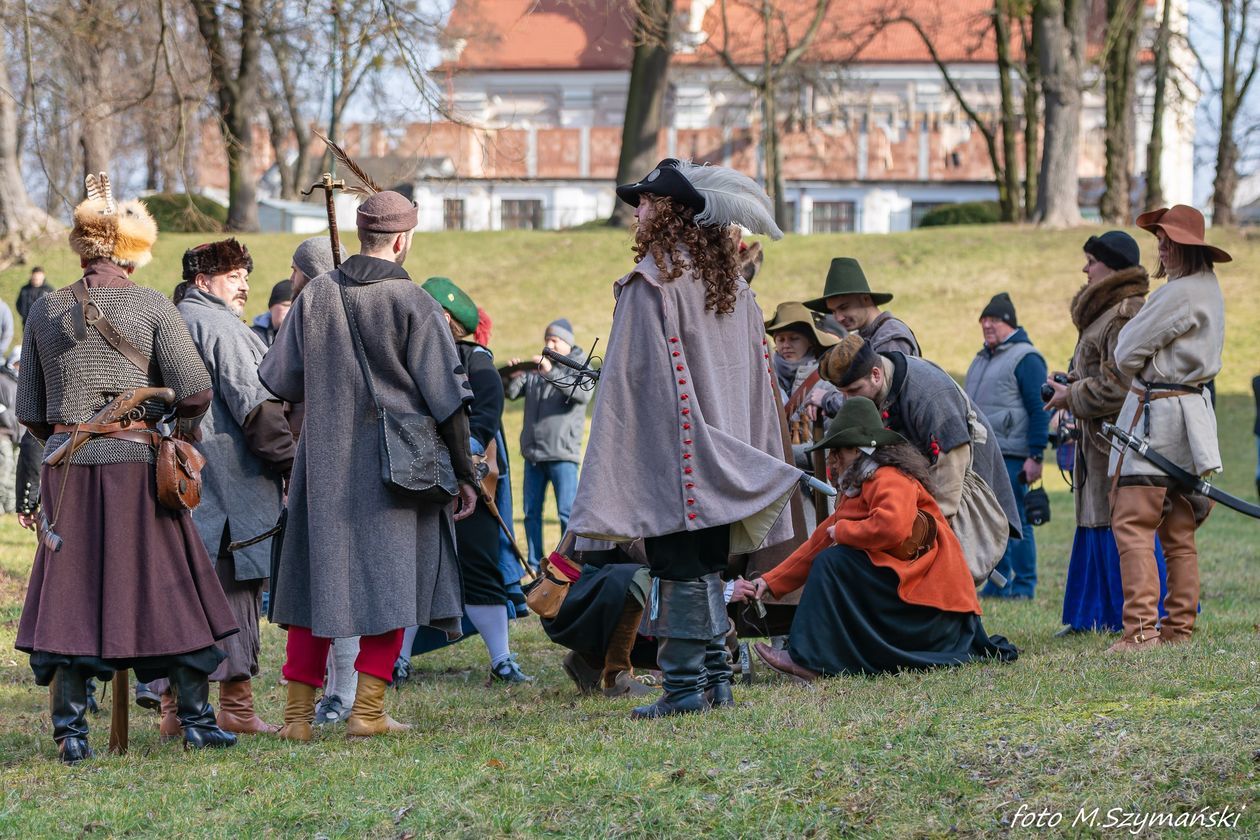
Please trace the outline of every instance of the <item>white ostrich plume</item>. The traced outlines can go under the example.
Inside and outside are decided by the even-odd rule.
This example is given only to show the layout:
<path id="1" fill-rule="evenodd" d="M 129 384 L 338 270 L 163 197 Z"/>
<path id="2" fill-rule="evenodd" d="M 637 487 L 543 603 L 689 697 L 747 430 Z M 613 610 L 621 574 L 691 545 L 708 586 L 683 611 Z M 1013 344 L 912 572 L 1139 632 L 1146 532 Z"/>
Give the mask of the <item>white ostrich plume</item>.
<path id="1" fill-rule="evenodd" d="M 763 189 L 750 177 L 727 167 L 714 165 L 698 165 L 688 161 L 680 161 L 677 168 L 705 200 L 705 209 L 694 217 L 698 225 L 740 225 L 755 234 L 765 234 L 776 240 L 782 239 L 783 233 L 774 221 L 772 202 Z"/>

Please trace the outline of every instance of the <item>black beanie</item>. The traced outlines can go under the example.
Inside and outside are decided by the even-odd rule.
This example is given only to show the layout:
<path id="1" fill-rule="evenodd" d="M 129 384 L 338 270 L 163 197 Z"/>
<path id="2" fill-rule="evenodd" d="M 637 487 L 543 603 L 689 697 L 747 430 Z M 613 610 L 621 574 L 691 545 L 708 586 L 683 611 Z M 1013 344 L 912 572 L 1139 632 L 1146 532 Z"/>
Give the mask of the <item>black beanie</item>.
<path id="1" fill-rule="evenodd" d="M 1091 236 L 1083 246 L 1083 250 L 1114 271 L 1136 266 L 1140 264 L 1141 257 L 1138 243 L 1127 233 L 1117 230 L 1112 230 L 1098 236 Z"/>
<path id="2" fill-rule="evenodd" d="M 1017 328 L 1018 324 L 1015 309 L 1008 293 L 1003 292 L 995 295 L 981 313 L 980 318 L 990 317 L 998 319 L 1013 328 Z"/>
<path id="3" fill-rule="evenodd" d="M 269 308 L 280 303 L 287 303 L 292 301 L 293 295 L 293 285 L 291 280 L 287 278 L 276 283 L 271 290 L 268 306 Z"/>

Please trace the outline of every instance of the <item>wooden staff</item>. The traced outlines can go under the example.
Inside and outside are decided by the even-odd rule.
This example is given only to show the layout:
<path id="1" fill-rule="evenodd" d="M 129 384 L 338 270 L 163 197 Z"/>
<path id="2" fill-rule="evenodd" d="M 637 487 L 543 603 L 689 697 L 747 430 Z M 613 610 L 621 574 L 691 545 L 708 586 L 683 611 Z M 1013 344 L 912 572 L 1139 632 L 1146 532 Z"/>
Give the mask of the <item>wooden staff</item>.
<path id="1" fill-rule="evenodd" d="M 341 249 L 339 239 L 339 234 L 335 212 L 334 191 L 338 189 L 345 189 L 345 181 L 341 179 L 334 179 L 331 173 L 324 172 L 320 181 L 301 193 L 308 197 L 316 188 L 321 189 L 325 192 L 326 210 L 329 227 L 329 236 L 332 252 L 334 268 L 339 267 L 341 260 Z"/>
<path id="2" fill-rule="evenodd" d="M 819 448 L 812 453 L 813 469 L 815 477 L 820 481 L 827 482 L 826 451 Z M 820 492 L 814 492 L 813 497 L 816 519 L 816 526 L 821 524 L 830 513 L 828 506 L 828 497 Z M 823 439 L 825 433 L 823 421 L 817 418 L 812 425 L 812 440 L 815 445 Z"/>
<path id="3" fill-rule="evenodd" d="M 124 669 L 115 672 L 112 681 L 112 701 L 110 730 L 108 747 L 110 752 L 120 755 L 125 755 L 128 749 L 129 735 L 129 671 Z"/>

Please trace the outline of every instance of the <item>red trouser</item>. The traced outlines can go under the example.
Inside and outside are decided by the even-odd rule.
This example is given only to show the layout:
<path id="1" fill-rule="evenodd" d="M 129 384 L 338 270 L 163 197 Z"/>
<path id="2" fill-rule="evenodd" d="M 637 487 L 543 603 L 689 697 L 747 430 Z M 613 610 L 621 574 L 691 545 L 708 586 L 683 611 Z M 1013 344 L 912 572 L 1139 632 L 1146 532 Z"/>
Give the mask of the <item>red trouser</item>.
<path id="1" fill-rule="evenodd" d="M 286 680 L 299 682 L 320 688 L 324 682 L 325 668 L 332 639 L 314 636 L 309 628 L 289 626 L 285 662 L 282 672 Z M 377 635 L 360 637 L 360 648 L 355 663 L 355 671 L 374 676 L 388 683 L 392 680 L 394 665 L 402 646 L 404 630 L 402 628 Z"/>

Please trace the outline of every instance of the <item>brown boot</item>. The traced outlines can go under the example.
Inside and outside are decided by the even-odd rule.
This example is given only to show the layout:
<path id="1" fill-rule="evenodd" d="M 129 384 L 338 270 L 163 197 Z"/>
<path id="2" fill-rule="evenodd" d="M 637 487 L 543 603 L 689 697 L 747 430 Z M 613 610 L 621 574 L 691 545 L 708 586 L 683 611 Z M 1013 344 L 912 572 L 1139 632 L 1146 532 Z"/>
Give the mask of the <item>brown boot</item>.
<path id="1" fill-rule="evenodd" d="M 385 711 L 384 704 L 385 691 L 388 684 L 380 678 L 360 672 L 358 678 L 357 692 L 347 724 L 346 735 L 353 738 L 366 737 L 405 732 L 410 729 L 409 725 L 400 723 L 391 718 Z"/>
<path id="2" fill-rule="evenodd" d="M 243 734 L 272 734 L 278 731 L 279 727 L 264 722 L 255 714 L 251 680 L 220 682 L 220 705 L 217 717 L 218 726 L 225 731 Z"/>
<path id="3" fill-rule="evenodd" d="M 1159 643 L 1158 619 L 1159 577 L 1154 552 L 1155 533 L 1162 520 L 1166 491 L 1164 487 L 1135 485 L 1118 487 L 1112 505 L 1112 528 L 1118 550 L 1124 600 L 1122 615 L 1123 631 L 1122 639 L 1108 648 L 1107 653 L 1121 653 L 1147 649 Z"/>
<path id="4" fill-rule="evenodd" d="M 622 696 L 628 692 L 623 691 L 616 694 L 608 694 L 608 690 L 617 688 L 619 675 L 625 673 L 633 680 L 633 673 L 630 657 L 637 638 L 637 632 L 644 608 L 633 596 L 628 596 L 619 619 L 611 635 L 605 657 L 601 680 L 601 686 L 606 696 Z M 622 680 L 622 687 L 628 685 Z"/>
<path id="5" fill-rule="evenodd" d="M 1167 573 L 1167 592 L 1164 603 L 1167 614 L 1161 625 L 1161 643 L 1181 643 L 1190 641 L 1195 625 L 1200 594 L 1198 558 L 1195 536 L 1199 524 L 1194 507 L 1183 494 L 1170 494 L 1167 514 L 1158 531 L 1165 554 Z"/>
<path id="6" fill-rule="evenodd" d="M 169 687 L 160 695 L 160 717 L 159 728 L 160 740 L 165 741 L 182 737 L 183 732 L 177 716 L 177 703 Z"/>
<path id="7" fill-rule="evenodd" d="M 312 725 L 314 720 L 316 687 L 296 681 L 289 681 L 287 685 L 287 698 L 284 716 L 284 724 L 277 733 L 279 738 L 304 742 L 312 740 Z"/>

